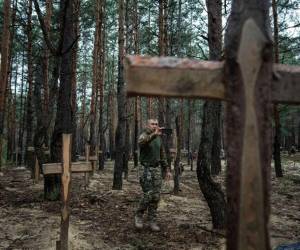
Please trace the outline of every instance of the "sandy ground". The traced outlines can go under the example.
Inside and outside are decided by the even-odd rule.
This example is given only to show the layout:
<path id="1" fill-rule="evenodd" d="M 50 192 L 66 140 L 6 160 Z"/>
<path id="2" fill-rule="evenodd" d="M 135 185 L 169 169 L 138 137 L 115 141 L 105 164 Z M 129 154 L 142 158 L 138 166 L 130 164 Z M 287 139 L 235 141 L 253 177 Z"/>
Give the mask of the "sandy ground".
<path id="1" fill-rule="evenodd" d="M 103 172 L 96 173 L 91 177 L 88 189 L 84 188 L 83 177 L 79 174 L 72 176 L 72 189 L 70 231 L 70 249 L 153 249 L 225 249 L 225 232 L 212 230 L 210 214 L 206 203 L 199 189 L 195 171 L 191 172 L 186 168 L 182 175 L 181 191 L 179 196 L 175 196 L 170 193 L 173 183 L 164 183 L 162 198 L 159 207 L 159 219 L 162 231 L 158 233 L 152 233 L 147 226 L 143 231 L 136 231 L 133 224 L 134 210 L 137 205 L 141 191 L 138 183 L 137 172 L 131 167 L 128 181 L 124 180 L 122 191 L 111 190 L 112 184 L 113 162 L 107 162 Z M 55 244 L 59 237 L 60 215 L 60 202 L 43 202 L 43 183 L 33 184 L 28 169 L 22 168 L 5 167 L 0 175 L 0 249 L 55 249 Z M 272 172 L 272 190 L 271 203 L 272 207 L 270 229 L 271 242 L 273 249 L 280 244 L 300 241 L 300 163 L 284 162 L 285 177 L 279 179 L 275 178 Z M 224 174 L 216 178 L 224 187 Z"/>

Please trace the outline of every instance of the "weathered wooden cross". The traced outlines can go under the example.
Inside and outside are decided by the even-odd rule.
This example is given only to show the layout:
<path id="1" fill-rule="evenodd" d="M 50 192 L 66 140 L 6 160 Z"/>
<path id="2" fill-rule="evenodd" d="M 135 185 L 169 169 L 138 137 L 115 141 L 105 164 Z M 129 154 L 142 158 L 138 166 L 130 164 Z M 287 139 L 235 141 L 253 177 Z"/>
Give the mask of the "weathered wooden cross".
<path id="1" fill-rule="evenodd" d="M 42 165 L 44 175 L 51 174 L 61 174 L 61 195 L 62 203 L 61 218 L 60 241 L 57 242 L 57 249 L 66 250 L 68 249 L 68 236 L 69 222 L 70 210 L 69 205 L 70 197 L 71 177 L 71 173 L 85 173 L 93 171 L 92 165 L 90 161 L 82 162 L 71 162 L 71 134 L 63 134 L 62 163 L 51 163 Z"/>
<path id="2" fill-rule="evenodd" d="M 93 169 L 93 173 L 96 169 L 96 164 L 98 160 L 98 156 L 96 155 L 92 155 L 91 157 L 90 152 L 90 146 L 91 145 L 87 144 L 85 146 L 85 156 L 79 156 L 79 161 L 90 161 L 92 165 Z M 100 153 L 103 151 L 99 151 L 98 148 L 98 147 L 96 147 L 96 152 Z"/>
<path id="3" fill-rule="evenodd" d="M 272 71 L 269 67 L 268 61 L 264 57 L 265 49 L 271 43 L 257 24 L 257 20 L 251 17 L 240 21 L 241 32 L 236 38 L 236 46 L 235 57 L 226 58 L 225 62 L 200 61 L 168 57 L 162 58 L 154 57 L 128 56 L 125 60 L 125 76 L 128 96 L 159 96 L 197 98 L 207 98 L 223 100 L 227 101 L 227 126 L 226 130 L 228 158 L 227 193 L 229 203 L 228 214 L 227 239 L 227 248 L 243 250 L 248 249 L 256 249 L 265 250 L 270 248 L 268 234 L 269 197 L 268 193 L 269 177 L 268 169 L 270 168 L 271 155 L 270 132 L 271 115 L 268 108 L 271 103 L 300 103 L 300 67 L 275 64 Z M 250 6 L 243 5 L 243 13 L 250 13 L 244 9 Z M 268 74 L 265 79 L 264 74 Z"/>

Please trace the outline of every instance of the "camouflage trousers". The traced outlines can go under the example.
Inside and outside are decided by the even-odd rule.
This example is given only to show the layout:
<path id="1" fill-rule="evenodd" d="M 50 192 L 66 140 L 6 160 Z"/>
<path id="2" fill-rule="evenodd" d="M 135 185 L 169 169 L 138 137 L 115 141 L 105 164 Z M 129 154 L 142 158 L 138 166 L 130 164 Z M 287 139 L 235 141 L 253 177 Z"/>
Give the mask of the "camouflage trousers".
<path id="1" fill-rule="evenodd" d="M 139 200 L 139 205 L 137 211 L 136 210 L 137 215 L 138 215 L 142 216 L 147 209 L 148 211 L 148 219 L 151 221 L 155 221 L 155 220 L 157 216 L 157 212 L 158 204 L 160 200 L 160 194 L 162 183 L 162 176 L 161 169 L 158 165 L 158 167 L 143 166 L 141 164 L 140 168 L 141 170 L 140 183 L 143 191 L 143 195 L 140 201 Z"/>

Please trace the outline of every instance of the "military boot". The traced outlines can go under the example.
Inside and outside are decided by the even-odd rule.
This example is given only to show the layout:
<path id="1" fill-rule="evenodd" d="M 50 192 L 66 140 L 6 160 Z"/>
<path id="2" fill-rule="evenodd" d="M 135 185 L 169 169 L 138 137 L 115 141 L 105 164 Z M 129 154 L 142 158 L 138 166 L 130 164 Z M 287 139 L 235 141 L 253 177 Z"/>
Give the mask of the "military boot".
<path id="1" fill-rule="evenodd" d="M 141 230 L 143 227 L 143 219 L 141 215 L 136 214 L 135 217 L 135 228 Z"/>
<path id="2" fill-rule="evenodd" d="M 160 231 L 160 227 L 158 225 L 155 221 L 151 221 L 149 225 L 150 225 L 150 229 L 154 232 L 159 232 Z"/>

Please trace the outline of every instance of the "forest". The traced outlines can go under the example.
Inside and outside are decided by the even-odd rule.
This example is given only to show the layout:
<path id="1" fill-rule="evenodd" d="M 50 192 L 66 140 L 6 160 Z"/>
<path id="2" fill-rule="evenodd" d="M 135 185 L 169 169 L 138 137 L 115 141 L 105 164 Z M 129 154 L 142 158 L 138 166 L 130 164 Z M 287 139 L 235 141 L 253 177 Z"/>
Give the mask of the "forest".
<path id="1" fill-rule="evenodd" d="M 225 0 L 43 0 L 0 0 L 0 45 L 1 49 L 0 94 L 0 249 L 92 249 L 259 249 L 243 247 L 246 243 L 247 219 L 234 219 L 237 214 L 252 215 L 241 204 L 251 196 L 247 188 L 243 188 L 248 179 L 262 196 L 257 211 L 262 214 L 261 238 L 250 230 L 253 242 L 264 249 L 300 249 L 300 109 L 299 102 L 300 68 L 300 0 L 249 1 Z M 168 128 L 170 132 L 161 136 L 167 163 L 173 178 L 163 180 L 158 211 L 159 233 L 146 229 L 139 231 L 134 228 L 134 214 L 142 193 L 139 181 L 141 174 L 139 137 L 150 119 L 157 119 L 160 127 Z M 272 87 L 256 87 L 254 111 L 258 122 L 252 124 L 248 118 L 251 108 L 246 107 L 251 99 L 244 88 L 233 84 L 247 81 L 242 63 L 249 58 L 238 55 L 246 44 L 245 54 L 254 55 L 241 27 L 237 20 L 244 20 L 252 16 L 263 33 L 265 44 L 260 71 L 257 75 L 257 84 L 272 82 Z M 204 83 L 215 67 L 220 67 L 226 94 L 214 95 L 199 92 L 189 89 L 193 84 L 192 75 Z M 279 93 L 276 81 L 291 83 L 290 95 Z M 253 157 L 259 173 L 258 177 L 243 169 Z M 176 90 L 164 86 L 178 78 L 178 74 L 185 74 Z M 284 66 L 268 71 L 268 66 L 273 64 L 291 67 L 284 71 L 295 75 L 282 77 Z M 247 137 L 247 124 L 259 131 Z M 260 36 L 254 31 L 248 40 Z M 260 158 L 254 158 L 256 148 Z M 70 135 L 68 143 L 64 135 Z"/>

